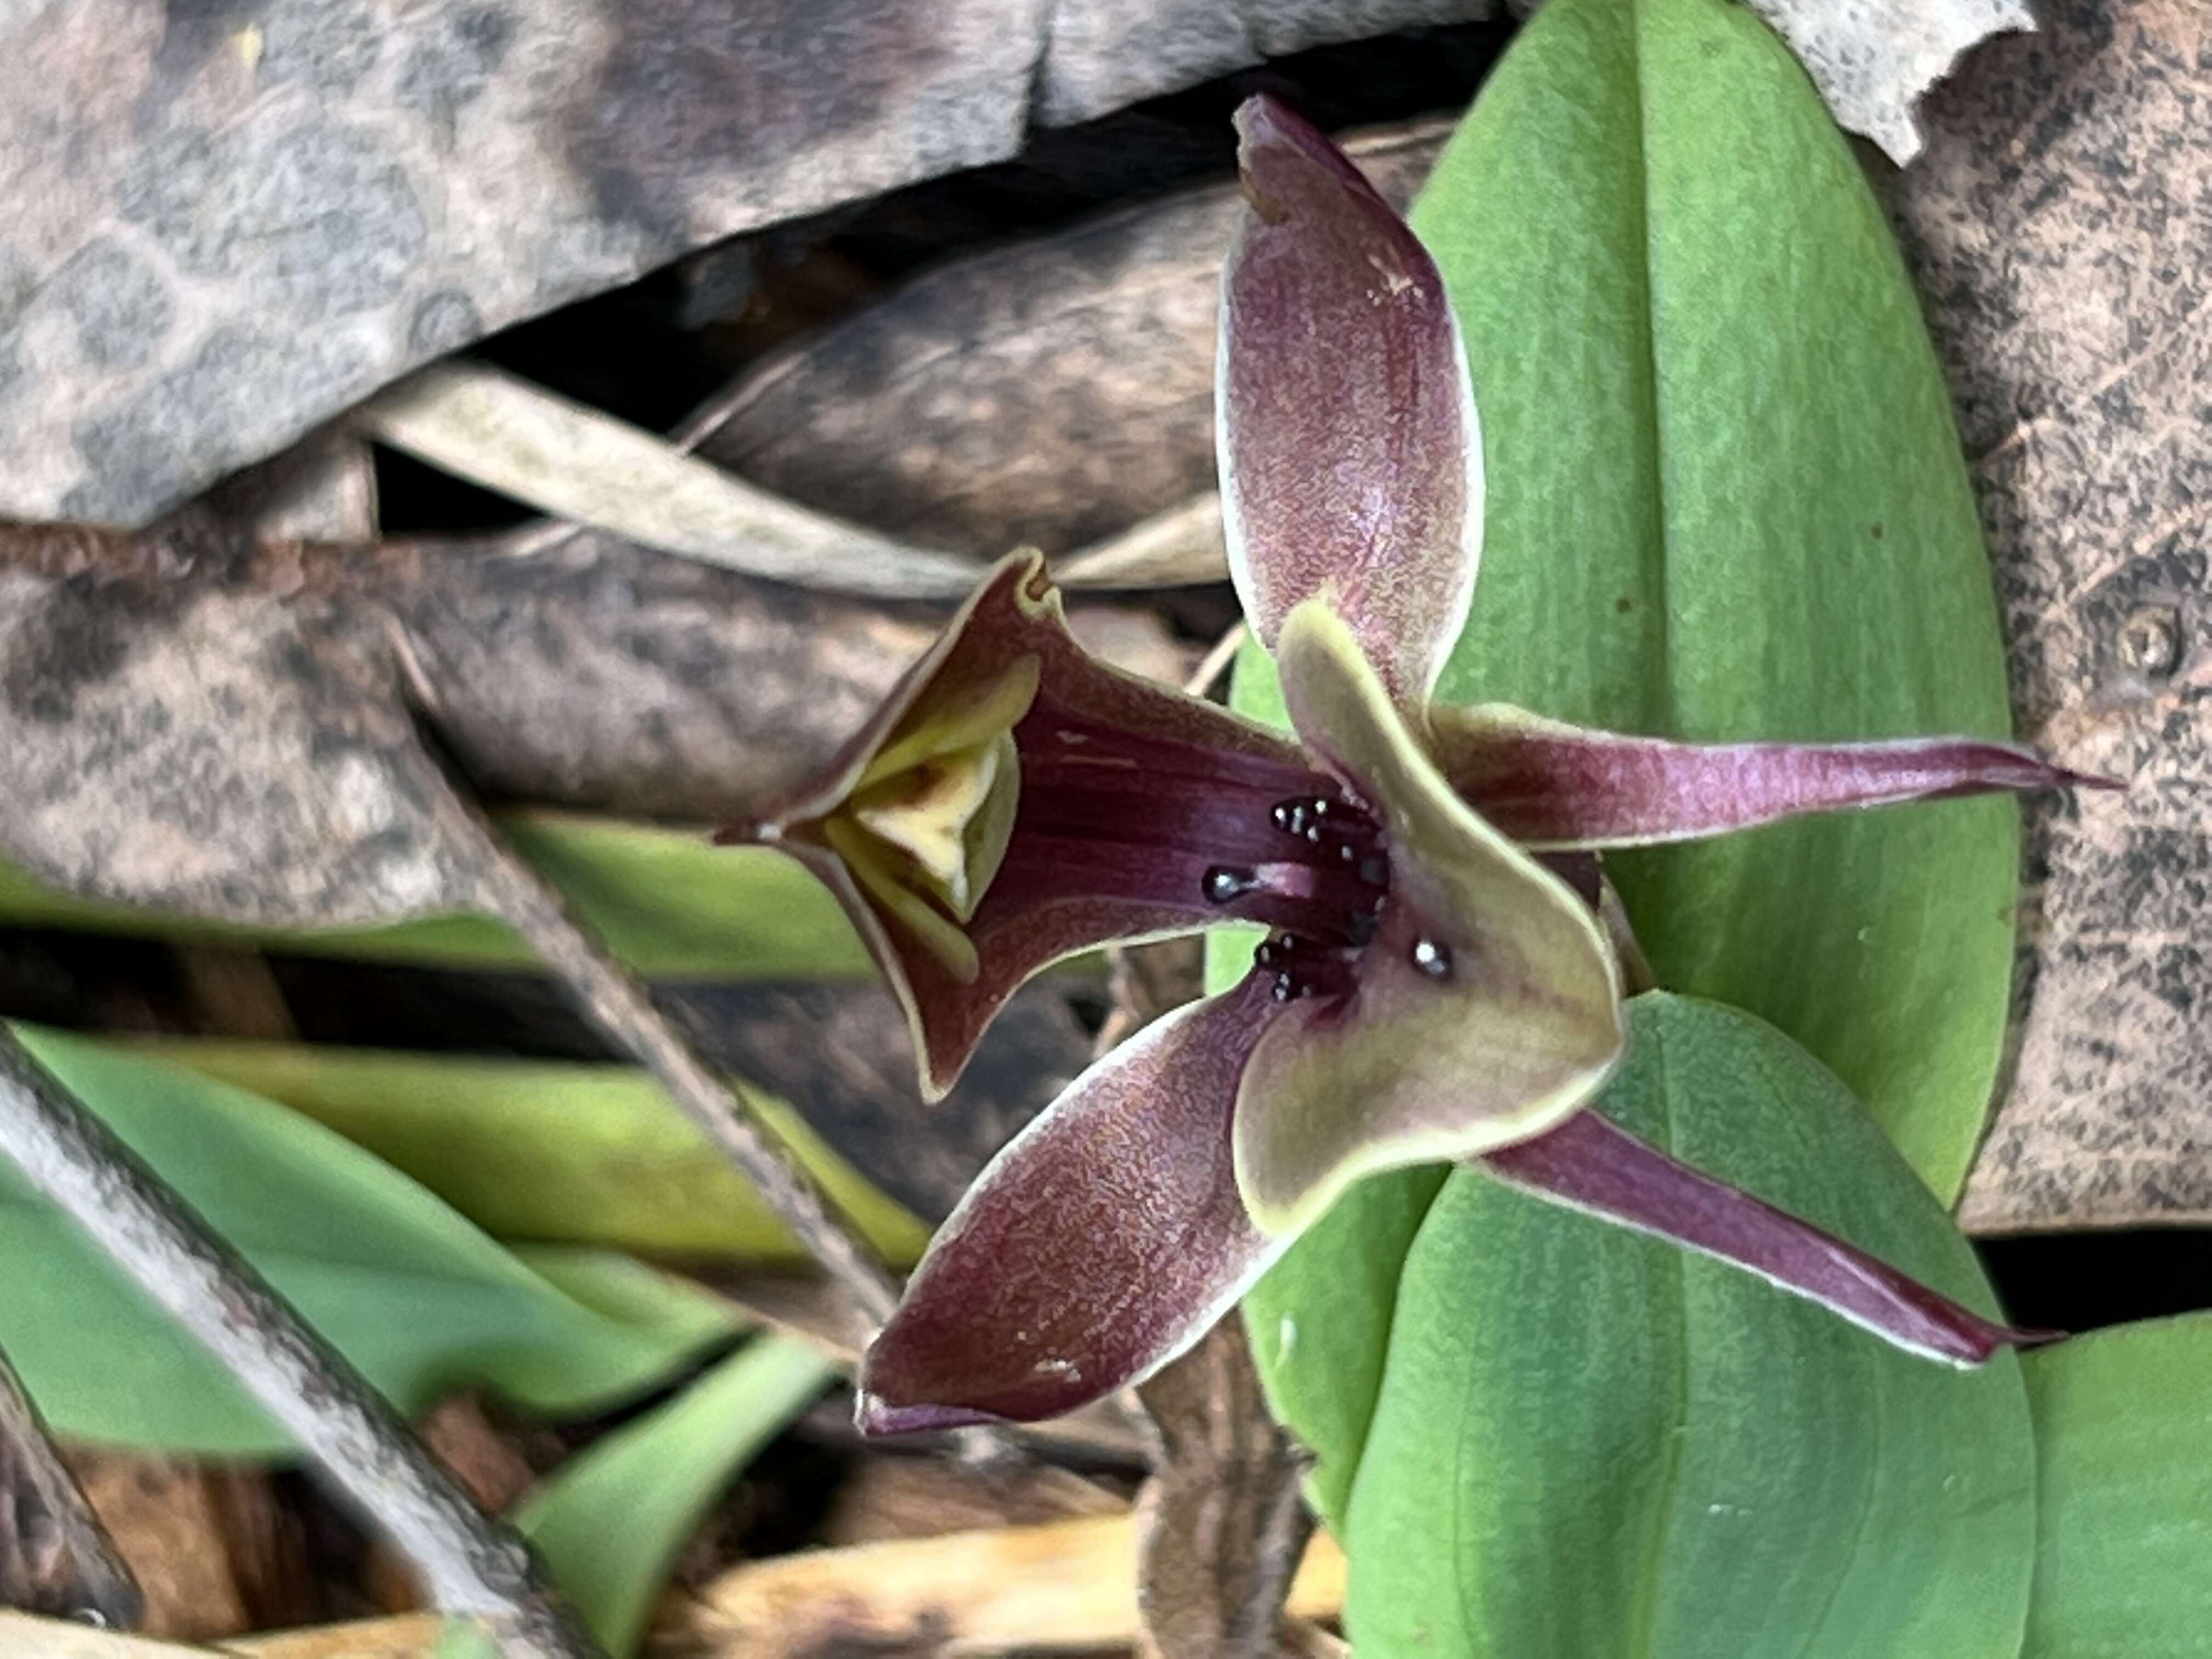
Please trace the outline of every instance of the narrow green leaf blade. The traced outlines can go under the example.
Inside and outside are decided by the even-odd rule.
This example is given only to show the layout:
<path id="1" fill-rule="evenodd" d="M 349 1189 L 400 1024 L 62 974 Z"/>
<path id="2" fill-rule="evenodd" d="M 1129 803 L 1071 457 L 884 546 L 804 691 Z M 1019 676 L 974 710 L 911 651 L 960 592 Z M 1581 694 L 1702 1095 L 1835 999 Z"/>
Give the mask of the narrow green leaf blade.
<path id="1" fill-rule="evenodd" d="M 641 1070 L 622 1066 L 540 1062 L 311 1045 L 167 1039 L 133 1043 L 133 1049 L 275 1100 L 331 1128 L 426 1186 L 481 1227 L 502 1240 L 593 1243 L 675 1256 L 707 1256 L 797 1265 L 809 1259 L 757 1194 Z M 847 1164 L 784 1103 L 754 1092 L 750 1097 L 786 1145 L 892 1265 L 911 1265 L 927 1240 L 927 1227 Z"/>
<path id="2" fill-rule="evenodd" d="M 633 1654 L 673 1560 L 710 1505 L 759 1450 L 818 1395 L 835 1370 L 817 1352 L 792 1338 L 764 1334 L 726 1359 L 672 1400 L 600 1439 L 563 1466 L 526 1500 L 516 1516 L 519 1525 L 613 1659 Z"/>
<path id="3" fill-rule="evenodd" d="M 2212 1422 L 2207 1422 L 2207 1378 L 2212 1378 L 2212 1315 L 2194 1314 L 2095 1331 L 2022 1358 L 2037 1436 L 2040 1519 L 2035 1578 L 2024 1653 L 2031 1659 L 2173 1659 L 2212 1654 Z"/>
<path id="4" fill-rule="evenodd" d="M 649 1291 L 623 1268 L 602 1267 L 603 1293 L 581 1300 L 526 1266 L 414 1182 L 332 1133 L 269 1101 L 88 1039 L 17 1025 L 25 1046 L 160 1174 L 404 1411 L 417 1411 L 452 1389 L 483 1388 L 548 1413 L 602 1407 L 646 1387 L 734 1328 L 732 1315 L 714 1297 L 655 1273 Z M 216 1455 L 283 1452 L 289 1443 L 222 1371 L 9 1170 L 0 1170 L 0 1259 L 11 1266 L 10 1293 L 0 1301 L 0 1340 L 58 1431 L 71 1437 Z"/>
<path id="5" fill-rule="evenodd" d="M 1917 1359 L 1737 1270 L 1536 1200 L 1466 1170 L 1449 1177 L 1407 1255 L 1382 1391 L 1349 1506 L 1349 1632 L 1363 1650 L 1454 1655 L 1941 1654 L 1950 1659 L 2015 1654 L 2027 1613 L 2034 1532 L 2034 1448 L 2018 1362 L 2008 1353 L 1972 1372 Z M 1771 1026 L 1714 1005 L 1654 994 L 1632 1004 L 1631 1058 L 1601 1102 L 1609 1115 L 1660 1146 L 1847 1238 L 1987 1313 L 1996 1310 L 1969 1249 L 1913 1173 L 1834 1078 Z"/>
<path id="6" fill-rule="evenodd" d="M 619 958 L 643 973 L 669 979 L 865 978 L 874 971 L 863 947 L 826 890 L 793 861 L 766 848 L 713 847 L 704 833 L 543 810 L 504 813 L 500 825 L 526 859 L 552 879 Z M 309 931 L 246 928 L 56 893 L 0 860 L 0 917 L 15 923 L 66 927 L 135 936 L 199 938 L 258 944 L 301 953 L 464 967 L 532 967 L 534 954 L 503 925 L 477 915 L 437 915 L 380 927 Z"/>

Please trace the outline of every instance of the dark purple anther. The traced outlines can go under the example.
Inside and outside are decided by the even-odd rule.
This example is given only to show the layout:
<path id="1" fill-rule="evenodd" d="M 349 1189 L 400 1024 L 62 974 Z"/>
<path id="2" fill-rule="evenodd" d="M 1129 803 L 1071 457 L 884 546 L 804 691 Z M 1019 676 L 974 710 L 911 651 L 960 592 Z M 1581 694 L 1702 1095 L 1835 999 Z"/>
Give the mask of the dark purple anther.
<path id="1" fill-rule="evenodd" d="M 1227 866 L 1216 866 L 1209 868 L 1202 878 L 1201 890 L 1208 902 L 1218 904 L 1227 904 L 1255 890 L 1261 884 L 1258 878 L 1252 870 Z"/>
<path id="2" fill-rule="evenodd" d="M 1269 994 L 1275 1001 L 1288 1002 L 1315 995 L 1338 996 L 1351 991 L 1360 946 L 1329 944 L 1293 932 L 1278 931 L 1255 949 L 1255 966 L 1274 973 Z"/>

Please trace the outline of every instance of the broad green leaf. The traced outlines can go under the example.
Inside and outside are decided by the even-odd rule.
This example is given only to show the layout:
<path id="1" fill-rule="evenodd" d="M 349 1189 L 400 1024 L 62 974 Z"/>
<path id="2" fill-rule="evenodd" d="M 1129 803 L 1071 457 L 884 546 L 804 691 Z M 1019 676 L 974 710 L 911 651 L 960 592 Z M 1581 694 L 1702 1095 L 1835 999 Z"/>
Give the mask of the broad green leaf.
<path id="1" fill-rule="evenodd" d="M 278 1101 L 337 1132 L 424 1185 L 500 1239 L 597 1243 L 662 1254 L 800 1264 L 806 1255 L 751 1188 L 641 1070 L 619 1066 L 535 1062 L 293 1044 L 167 1040 L 134 1043 L 134 1049 Z M 764 1118 L 883 1255 L 902 1267 L 918 1258 L 927 1229 L 842 1161 L 783 1102 L 752 1092 Z"/>
<path id="2" fill-rule="evenodd" d="M 646 1388 L 734 1328 L 732 1316 L 715 1298 L 637 1265 L 573 1255 L 558 1265 L 581 1296 L 528 1267 L 409 1178 L 328 1130 L 267 1100 L 95 1041 L 17 1025 L 24 1045 L 163 1177 L 403 1411 L 415 1412 L 455 1388 L 483 1388 L 540 1413 L 597 1410 Z M 0 1340 L 58 1432 L 71 1437 L 216 1455 L 283 1452 L 289 1443 L 227 1376 L 9 1169 L 0 1169 L 0 1258 L 10 1265 L 9 1294 L 0 1301 Z"/>
<path id="3" fill-rule="evenodd" d="M 562 1467 L 526 1499 L 515 1519 L 612 1659 L 626 1659 L 635 1649 L 673 1560 L 714 1502 L 757 1452 L 818 1395 L 835 1370 L 817 1352 L 794 1339 L 764 1334 L 718 1364 L 675 1398 L 603 1437 Z"/>
<path id="4" fill-rule="evenodd" d="M 1453 701 L 1510 700 L 1570 720 L 1693 738 L 1841 738 L 2005 730 L 2004 681 L 1989 575 L 1942 383 L 1906 275 L 1863 179 L 1799 68 L 1750 12 L 1725 0 L 1552 0 L 1514 41 L 1443 156 L 1412 216 L 1451 287 L 1471 356 L 1489 479 L 1483 564 L 1469 626 L 1439 690 Z M 2010 803 L 1981 799 L 1846 815 L 1609 860 L 1663 984 L 1749 1006 L 1789 1031 L 1849 1082 L 1940 1196 L 1954 1197 L 1979 1133 L 1997 1057 L 2008 984 L 2016 827 Z M 1432 1176 L 1408 1172 L 1304 1238 L 1247 1303 L 1255 1345 L 1275 1402 L 1320 1456 L 1315 1494 L 1334 1515 L 1358 1456 L 1394 1311 L 1388 1287 Z M 1284 711 L 1268 659 L 1255 647 L 1239 663 L 1235 705 L 1279 725 Z M 1275 1363 L 1269 1329 L 1325 1317 L 1329 1335 Z M 1242 970 L 1248 952 L 1216 947 L 1216 974 Z"/>
<path id="5" fill-rule="evenodd" d="M 641 972 L 665 978 L 727 979 L 864 977 L 872 971 L 864 948 L 825 890 L 794 862 L 767 848 L 712 847 L 702 833 L 542 810 L 503 814 L 500 824 L 521 854 L 560 887 L 617 956 Z M 0 917 L 12 922 L 161 937 L 188 937 L 256 943 L 296 952 L 462 967 L 530 967 L 535 957 L 503 925 L 478 915 L 437 916 L 378 928 L 304 931 L 240 928 L 55 893 L 0 861 Z"/>
<path id="6" fill-rule="evenodd" d="M 1948 1659 L 2016 1654 L 2027 1613 L 2035 1537 L 2035 1450 L 2018 1361 L 2008 1352 L 1970 1372 L 1911 1356 L 1753 1276 L 1456 1170 L 1431 1206 L 1405 1262 L 1381 1394 L 1348 1508 L 1348 1632 L 1360 1651 L 1444 1656 L 1907 1656 Z M 1626 1127 L 1689 1162 L 1826 1227 L 1987 1313 L 1996 1309 L 1970 1249 L 1911 1169 L 1834 1077 L 1771 1026 L 1719 1006 L 1655 994 L 1632 1003 L 1630 1057 L 1600 1104 Z"/>
<path id="7" fill-rule="evenodd" d="M 1557 0 L 1514 41 L 1442 158 L 1411 216 L 1444 272 L 1468 340 L 1490 480 L 1483 561 L 1471 622 L 1439 690 L 1450 701 L 1505 700 L 1578 722 L 1698 739 L 1877 738 L 1929 732 L 2005 733 L 2009 716 L 1991 579 L 1944 386 L 1911 284 L 1879 206 L 1802 70 L 1751 11 L 1728 0 Z M 2008 997 L 2017 836 L 2014 805 L 1989 799 L 1847 814 L 1609 861 L 1662 983 L 1742 1006 L 1778 1024 L 1838 1071 L 1946 1201 L 1955 1197 L 1984 1121 Z M 1274 707 L 1255 654 L 1239 670 L 1240 705 Z"/>
<path id="8" fill-rule="evenodd" d="M 2212 1414 L 2207 1409 L 2208 1378 L 2212 1378 L 2212 1315 L 2195 1314 L 2093 1332 L 2023 1357 L 2023 1366 L 2037 1433 L 2040 1521 L 2035 1579 L 2024 1653 L 2034 1659 L 2174 1659 L 2212 1654 Z"/>

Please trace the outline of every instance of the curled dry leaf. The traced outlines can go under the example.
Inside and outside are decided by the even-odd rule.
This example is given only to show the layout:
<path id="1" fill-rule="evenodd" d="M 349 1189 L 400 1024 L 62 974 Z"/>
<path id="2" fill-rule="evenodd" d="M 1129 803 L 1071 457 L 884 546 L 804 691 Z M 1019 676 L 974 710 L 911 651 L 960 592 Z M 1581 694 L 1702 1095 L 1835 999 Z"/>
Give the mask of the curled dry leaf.
<path id="1" fill-rule="evenodd" d="M 2200 1012 L 2212 992 L 2212 930 L 2201 903 L 2211 855 L 2205 780 L 2212 758 L 2206 599 L 2212 467 L 2203 438 L 2203 387 L 2212 374 L 2212 308 L 2202 277 L 2212 258 L 2202 110 L 2212 84 L 2212 18 L 2191 0 L 2100 0 L 2049 14 L 2046 33 L 1993 43 L 1929 103 L 1929 154 L 1894 183 L 1893 199 L 1956 394 L 2008 621 L 2013 687 L 2022 735 L 2064 765 L 2128 781 L 2125 794 L 2086 794 L 2033 805 L 2015 1021 L 2016 1070 L 1966 1189 L 1961 1220 L 1984 1231 L 2212 1218 L 2212 1041 Z"/>
<path id="2" fill-rule="evenodd" d="M 3 510 L 140 521 L 416 364 L 518 318 L 626 280 L 690 246 L 929 174 L 1005 156 L 1018 145 L 1040 32 L 1039 0 L 960 0 L 748 10 L 675 0 L 646 5 L 435 3 L 392 9 L 368 0 L 285 0 L 257 8 L 149 9 L 130 0 L 13 10 L 0 31 L 0 149 L 21 161 L 0 258 L 0 362 L 10 366 Z"/>
<path id="3" fill-rule="evenodd" d="M 613 537 L 587 531 L 534 556 L 500 558 L 495 542 L 462 541 L 410 549 L 363 579 L 394 617 L 430 716 L 471 776 L 492 797 L 600 808 L 681 822 L 710 822 L 793 781 L 832 753 L 933 636 L 930 614 L 817 594 L 653 553 Z"/>
<path id="4" fill-rule="evenodd" d="M 1212 489 L 1214 339 L 1221 263 L 1242 210 L 1237 187 L 1225 182 L 951 264 L 747 374 L 735 387 L 700 453 L 790 499 L 842 514 L 919 545 L 993 553 L 1027 543 L 1054 555 L 1071 553 L 1176 511 Z M 1449 123 L 1429 120 L 1355 141 L 1350 149 L 1386 196 L 1402 208 L 1439 151 Z M 1224 568 L 1217 519 L 1203 510 L 1149 527 L 1178 560 L 1199 562 L 1209 578 Z M 1140 569 L 1143 538 L 1119 555 Z"/>
<path id="5" fill-rule="evenodd" d="M 588 532 L 530 558 L 500 557 L 497 539 L 374 548 L 255 541 L 199 514 L 138 538 L 27 526 L 0 533 L 0 752 L 17 785 L 0 848 L 49 886 L 259 926 L 340 925 L 466 907 L 473 895 L 471 857 L 426 827 L 446 783 L 417 741 L 411 709 L 424 711 L 472 780 L 489 795 L 697 823 L 734 816 L 822 763 L 932 636 L 931 612 L 829 597 L 711 568 Z M 1127 666 L 1178 678 L 1191 656 L 1152 618 L 1102 605 L 1076 623 Z"/>
<path id="6" fill-rule="evenodd" d="M 132 1565 L 144 1595 L 145 1612 L 128 1627 L 173 1640 L 213 1641 L 250 1630 L 311 1623 L 325 1614 L 325 1593 L 307 1559 L 307 1534 L 301 1515 L 279 1499 L 269 1470 L 145 1453 L 102 1449 L 75 1450 L 70 1460 L 88 1498 L 125 1560 Z"/>

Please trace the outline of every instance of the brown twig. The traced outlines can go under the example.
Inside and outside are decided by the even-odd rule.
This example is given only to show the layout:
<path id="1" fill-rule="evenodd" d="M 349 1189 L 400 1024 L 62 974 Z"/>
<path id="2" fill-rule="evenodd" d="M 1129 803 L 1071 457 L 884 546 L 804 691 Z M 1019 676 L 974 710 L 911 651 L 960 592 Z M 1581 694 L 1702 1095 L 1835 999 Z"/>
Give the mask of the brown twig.
<path id="1" fill-rule="evenodd" d="M 505 845 L 488 819 L 470 810 L 474 832 L 484 839 L 484 902 L 528 943 L 595 1025 L 653 1074 L 681 1109 L 737 1168 L 874 1326 L 887 1321 L 898 1299 L 897 1284 L 808 1175 L 786 1154 L 776 1139 L 750 1115 L 740 1097 L 653 1001 L 647 990 L 574 915 L 562 894 Z"/>
<path id="2" fill-rule="evenodd" d="M 80 1227 L 127 1276 L 218 1359 L 362 1515 L 417 1571 L 431 1602 L 444 1613 L 482 1620 L 506 1653 L 519 1659 L 585 1659 L 599 1650 L 540 1578 L 527 1547 L 507 1528 L 483 1515 L 381 1397 L 120 1140 L 0 1029 L 0 1152 L 19 1167 L 33 1186 Z"/>
<path id="3" fill-rule="evenodd" d="M 0 1356 L 0 1605 L 64 1615 L 116 1629 L 128 1628 L 138 1620 L 144 1604 L 134 1577 L 48 1437 L 36 1408 L 3 1354 Z"/>

